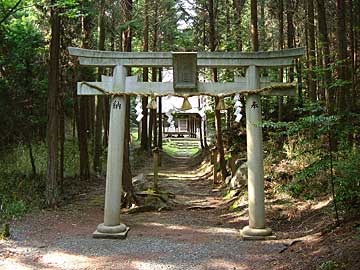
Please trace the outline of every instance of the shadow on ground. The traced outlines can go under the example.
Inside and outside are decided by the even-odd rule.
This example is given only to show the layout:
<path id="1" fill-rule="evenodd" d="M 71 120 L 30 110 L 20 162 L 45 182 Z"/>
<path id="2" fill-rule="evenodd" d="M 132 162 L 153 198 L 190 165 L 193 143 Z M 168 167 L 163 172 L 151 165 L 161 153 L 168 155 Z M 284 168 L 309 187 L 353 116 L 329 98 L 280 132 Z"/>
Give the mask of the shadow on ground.
<path id="1" fill-rule="evenodd" d="M 104 195 L 104 183 L 94 187 L 90 193 L 57 210 L 46 210 L 35 212 L 12 224 L 12 239 L 0 242 L 0 270 L 27 269 L 121 269 L 130 270 L 134 269 L 155 270 L 159 269 L 182 270 L 201 270 L 280 269 L 315 269 L 328 257 L 319 258 L 320 251 L 313 247 L 323 248 L 319 244 L 325 241 L 320 229 L 310 230 L 311 218 L 323 216 L 321 210 L 326 204 L 316 209 L 309 208 L 305 216 L 296 217 L 290 221 L 282 216 L 282 202 L 271 201 L 267 206 L 270 218 L 269 222 L 279 236 L 279 240 L 247 242 L 241 240 L 239 230 L 247 224 L 247 211 L 234 212 L 223 206 L 224 202 L 218 189 L 213 190 L 210 164 L 202 162 L 203 157 L 168 157 L 163 160 L 160 181 L 160 188 L 175 193 L 179 204 L 172 211 L 158 212 L 157 211 L 122 215 L 122 219 L 131 229 L 126 240 L 101 240 L 92 238 L 92 233 L 103 218 L 102 200 L 95 199 Z M 203 208 L 190 209 L 192 206 L 202 206 Z"/>

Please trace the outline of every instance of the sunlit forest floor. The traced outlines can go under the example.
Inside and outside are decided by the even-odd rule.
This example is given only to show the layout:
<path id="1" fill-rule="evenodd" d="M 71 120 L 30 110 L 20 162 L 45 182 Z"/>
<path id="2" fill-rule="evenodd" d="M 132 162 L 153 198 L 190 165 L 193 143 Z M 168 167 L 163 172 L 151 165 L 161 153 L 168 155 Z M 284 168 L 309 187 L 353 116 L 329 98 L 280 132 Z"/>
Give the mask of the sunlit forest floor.
<path id="1" fill-rule="evenodd" d="M 224 190 L 212 183 L 211 167 L 204 155 L 190 156 L 181 154 L 176 156 L 165 156 L 162 162 L 159 182 L 160 190 L 173 193 L 172 210 L 143 212 L 123 210 L 122 221 L 131 228 L 126 240 L 101 240 L 92 238 L 92 233 L 103 218 L 103 207 L 105 178 L 94 180 L 70 203 L 55 210 L 44 210 L 33 212 L 11 224 L 11 239 L 0 241 L 0 270 L 55 269 L 148 269 L 200 270 L 211 269 L 223 270 L 258 269 L 357 269 L 360 264 L 360 219 L 345 221 L 341 227 L 334 227 L 331 217 L 331 207 L 329 198 L 309 201 L 298 201 L 288 197 L 281 197 L 271 192 L 270 184 L 266 182 L 267 200 L 267 223 L 275 232 L 277 239 L 269 241 L 242 241 L 239 230 L 248 224 L 246 196 L 242 198 L 236 208 L 230 206 L 232 201 L 224 196 Z M 137 173 L 146 173 L 146 179 L 151 180 L 151 159 Z"/>

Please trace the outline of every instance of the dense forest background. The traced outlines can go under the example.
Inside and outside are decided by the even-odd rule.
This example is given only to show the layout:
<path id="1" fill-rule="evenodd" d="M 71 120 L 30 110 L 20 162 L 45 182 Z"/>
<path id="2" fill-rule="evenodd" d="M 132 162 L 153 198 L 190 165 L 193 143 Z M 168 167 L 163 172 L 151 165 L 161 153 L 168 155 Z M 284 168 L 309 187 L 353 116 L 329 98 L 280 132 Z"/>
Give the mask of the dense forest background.
<path id="1" fill-rule="evenodd" d="M 306 46 L 306 57 L 297 61 L 292 68 L 262 71 L 273 80 L 295 82 L 297 86 L 297 97 L 264 97 L 263 112 L 267 179 L 280 182 L 282 188 L 292 195 L 310 200 L 318 196 L 334 195 L 340 215 L 356 208 L 360 201 L 359 161 L 360 79 L 360 1 L 356 0 L 250 0 L 154 0 L 85 1 L 67 0 L 36 1 L 30 0 L 0 0 L 0 189 L 1 219 L 8 220 L 38 206 L 57 206 L 72 195 L 77 186 L 85 184 L 104 174 L 108 131 L 109 97 L 77 97 L 76 82 L 99 80 L 101 74 L 111 74 L 111 70 L 80 67 L 67 51 L 68 46 L 90 49 L 124 51 L 265 51 Z M 126 193 L 132 195 L 131 168 L 141 154 L 160 144 L 156 110 L 144 111 L 145 116 L 150 115 L 150 124 L 143 120 L 138 143 L 133 142 L 130 132 L 137 124 L 134 120 L 134 98 L 127 98 L 128 112 L 125 172 L 123 181 Z M 230 115 L 233 107 L 231 100 L 227 100 L 229 114 L 222 114 L 216 110 L 208 110 L 208 127 L 215 127 L 215 143 L 219 148 L 222 180 L 229 174 L 226 164 L 230 150 L 244 152 L 243 135 L 245 122 L 235 123 Z M 203 71 L 206 76 L 216 81 L 229 81 L 237 74 L 243 74 L 244 70 L 220 70 L 216 71 Z M 134 69 L 130 72 L 141 75 L 144 81 L 162 81 L 161 69 Z M 282 164 L 283 170 L 271 170 L 273 164 Z M 144 109 L 149 100 L 145 96 L 142 101 Z"/>

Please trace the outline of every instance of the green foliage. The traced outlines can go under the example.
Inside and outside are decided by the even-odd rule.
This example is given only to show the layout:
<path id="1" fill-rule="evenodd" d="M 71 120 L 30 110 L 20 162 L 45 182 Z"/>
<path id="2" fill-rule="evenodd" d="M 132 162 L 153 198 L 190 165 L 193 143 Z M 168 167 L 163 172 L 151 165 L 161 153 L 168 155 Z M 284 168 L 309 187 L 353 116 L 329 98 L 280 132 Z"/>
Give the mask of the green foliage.
<path id="1" fill-rule="evenodd" d="M 165 152 L 171 156 L 180 156 L 178 155 L 184 156 L 184 155 L 188 156 L 192 156 L 197 154 L 200 150 L 198 147 L 195 147 L 184 149 L 177 147 L 177 146 L 170 143 L 164 143 L 163 146 L 163 151 Z"/>
<path id="2" fill-rule="evenodd" d="M 1 209 L 0 214 L 0 221 L 4 222 L 14 218 L 20 217 L 26 213 L 30 209 L 37 206 L 42 205 L 42 195 L 44 191 L 45 187 L 45 183 L 43 178 L 39 176 L 26 175 L 18 172 L 10 174 L 2 173 L 0 175 L 0 205 Z"/>
<path id="3" fill-rule="evenodd" d="M 27 141 L 31 140 L 38 134 L 44 134 L 44 130 L 46 126 L 46 106 L 42 105 L 46 103 L 46 67 L 43 62 L 44 46 L 43 36 L 36 24 L 36 20 L 32 14 L 24 11 L 17 14 L 18 18 L 10 20 L 7 24 L 3 25 L 4 32 L 2 42 L 0 42 L 0 116 L 2 120 L 0 126 L 0 142 L 5 143 L 9 143 L 17 141 Z"/>
<path id="4" fill-rule="evenodd" d="M 338 269 L 338 267 L 337 263 L 333 262 L 335 261 L 330 260 L 328 261 L 327 261 L 321 264 L 319 268 L 317 269 L 322 270 L 334 270 Z"/>
<path id="5" fill-rule="evenodd" d="M 20 217 L 25 214 L 28 210 L 29 209 L 25 202 L 20 200 L 21 201 L 5 201 L 1 202 L 1 206 L 2 210 L 0 217 L 1 220 L 5 220 L 6 221 L 11 219 Z"/>
<path id="6" fill-rule="evenodd" d="M 10 149 L 0 155 L 0 222 L 19 217 L 34 208 L 40 207 L 44 206 L 45 177 L 47 166 L 47 146 L 43 143 L 33 144 L 33 151 L 37 171 L 37 175 L 33 175 L 27 145 L 20 144 Z M 65 140 L 65 164 L 64 177 L 73 177 L 78 174 L 79 166 L 79 154 L 77 141 Z"/>
<path id="7" fill-rule="evenodd" d="M 0 216 L 0 220 L 5 221 L 22 216 L 24 214 L 30 209 L 37 206 L 42 205 L 42 195 L 45 189 L 45 183 L 44 178 L 40 175 L 32 175 L 31 165 L 29 159 L 28 150 L 26 146 L 20 144 L 7 155 L 3 154 L 0 158 L 0 205 L 1 209 Z M 36 164 L 39 172 L 44 173 L 46 169 L 46 146 L 41 144 L 39 145 L 34 145 L 33 150 L 36 157 Z"/>
<path id="8" fill-rule="evenodd" d="M 327 133 L 329 129 L 339 119 L 335 116 L 327 116 L 322 114 L 320 115 L 311 115 L 299 118 L 298 120 L 289 122 L 283 122 L 263 121 L 262 126 L 265 128 L 278 129 L 282 130 L 277 134 L 282 135 L 291 136 L 295 135 L 306 134 L 307 136 L 311 135 L 311 138 L 318 138 Z M 309 112 L 314 113 L 314 111 L 312 110 Z"/>
<path id="9" fill-rule="evenodd" d="M 321 160 L 317 160 L 312 163 L 304 169 L 298 172 L 295 176 L 298 180 L 303 181 L 310 179 L 314 177 L 321 171 L 326 171 L 326 170 L 329 166 L 329 160 L 327 159 L 319 159 Z"/>
<path id="10" fill-rule="evenodd" d="M 360 206 L 360 168 L 359 163 L 360 157 L 360 153 L 359 149 L 351 151 L 347 151 L 340 156 L 334 165 L 336 172 L 335 176 L 336 192 L 336 201 L 347 210 L 355 209 Z"/>
<path id="11" fill-rule="evenodd" d="M 322 114 L 322 110 L 318 104 L 308 104 L 303 108 L 298 110 L 303 116 L 295 121 L 287 122 L 280 122 L 264 121 L 263 126 L 270 135 L 279 138 L 274 140 L 281 142 L 284 150 L 285 158 L 296 163 L 300 167 L 296 168 L 289 179 L 292 180 L 284 184 L 283 189 L 295 197 L 302 197 L 305 199 L 311 199 L 318 195 L 330 194 L 331 178 L 331 163 L 333 163 L 333 167 L 335 194 L 335 199 L 340 208 L 347 211 L 360 203 L 360 181 L 358 177 L 360 168 L 358 164 L 360 152 L 359 145 L 355 142 L 360 133 L 359 118 L 359 114 L 349 114 L 345 117 L 339 116 L 329 116 Z"/>
<path id="12" fill-rule="evenodd" d="M 8 223 L 4 223 L 2 226 L 2 228 L 0 234 L 0 239 L 5 239 L 9 237 L 10 235 L 10 230 L 9 225 Z"/>
<path id="13" fill-rule="evenodd" d="M 298 197 L 302 194 L 305 189 L 305 185 L 299 182 L 292 182 L 282 188 L 284 189 L 283 190 L 288 192 L 294 197 Z"/>

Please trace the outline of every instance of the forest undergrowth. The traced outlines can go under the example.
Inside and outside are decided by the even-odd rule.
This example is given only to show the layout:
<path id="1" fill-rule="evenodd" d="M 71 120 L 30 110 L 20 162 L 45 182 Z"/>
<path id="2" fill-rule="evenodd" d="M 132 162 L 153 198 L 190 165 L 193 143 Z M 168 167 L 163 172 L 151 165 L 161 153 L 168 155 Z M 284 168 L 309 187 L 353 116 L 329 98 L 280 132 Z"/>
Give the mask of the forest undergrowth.
<path id="1" fill-rule="evenodd" d="M 360 167 L 358 162 L 360 158 L 359 141 L 360 131 L 359 122 L 360 116 L 356 114 L 350 115 L 345 123 L 342 117 L 326 116 L 316 108 L 310 106 L 306 111 L 298 112 L 299 116 L 296 121 L 284 122 L 263 121 L 264 130 L 265 176 L 266 185 L 271 187 L 271 193 L 281 193 L 294 198 L 310 201 L 326 197 L 335 198 L 337 216 L 341 219 L 351 211 L 355 212 L 360 203 Z M 45 176 L 47 163 L 46 145 L 42 142 L 32 144 L 32 153 L 35 158 L 35 175 L 33 171 L 28 146 L 23 144 L 14 145 L 11 151 L 4 152 L 0 157 L 0 179 L 1 223 L 21 216 L 33 208 L 44 207 Z M 67 194 L 79 189 L 86 184 L 79 181 L 74 181 L 78 176 L 79 157 L 76 140 L 67 140 L 65 144 L 65 166 L 63 187 L 67 187 L 66 182 L 71 183 L 72 188 L 64 192 L 63 196 L 64 200 L 71 198 L 71 194 Z M 130 158 L 132 165 L 135 169 L 141 167 L 147 156 L 139 148 L 139 142 L 135 139 L 132 144 L 132 154 Z M 239 130 L 232 140 L 234 148 L 245 146 Z M 97 178 L 104 178 L 104 172 L 102 175 L 94 176 L 88 181 L 93 181 Z M 104 159 L 103 169 L 106 164 Z"/>

